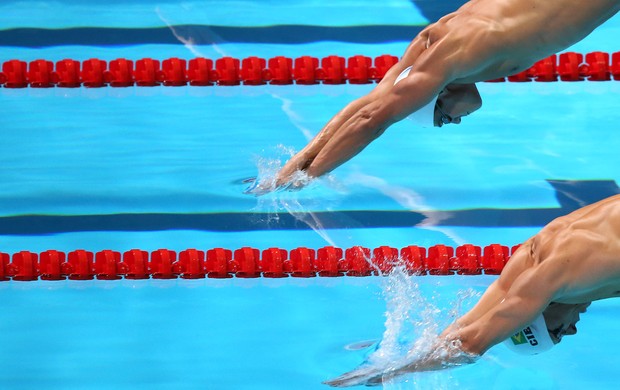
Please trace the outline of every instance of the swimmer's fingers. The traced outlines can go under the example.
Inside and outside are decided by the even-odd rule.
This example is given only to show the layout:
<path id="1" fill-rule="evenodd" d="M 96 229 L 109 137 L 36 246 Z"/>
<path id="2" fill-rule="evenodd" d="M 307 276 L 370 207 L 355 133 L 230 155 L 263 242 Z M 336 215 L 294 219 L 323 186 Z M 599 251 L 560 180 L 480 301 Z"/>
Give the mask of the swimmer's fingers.
<path id="1" fill-rule="evenodd" d="M 252 188 L 246 189 L 244 192 L 244 194 L 259 196 L 265 195 L 269 193 L 273 192 L 273 190 L 269 188 L 263 187 L 257 185 Z"/>
<path id="2" fill-rule="evenodd" d="M 249 185 L 242 193 L 259 196 L 278 191 L 296 191 L 300 190 L 310 183 L 311 179 L 303 170 L 311 163 L 299 155 L 295 155 L 275 176 L 260 179 L 246 180 Z"/>
<path id="3" fill-rule="evenodd" d="M 275 184 L 276 188 L 288 187 L 301 170 L 302 173 L 312 162 L 314 158 L 303 152 L 300 152 L 292 157 L 280 170 L 276 175 Z"/>
<path id="4" fill-rule="evenodd" d="M 259 196 L 267 194 L 276 190 L 273 183 L 268 183 L 254 179 L 250 184 L 243 192 L 245 194 Z"/>
<path id="5" fill-rule="evenodd" d="M 293 185 L 290 183 L 278 187 L 276 184 L 274 179 L 259 180 L 255 177 L 251 182 L 248 180 L 250 184 L 243 192 L 245 194 L 257 196 L 262 196 L 276 191 L 289 189 L 287 188 Z"/>
<path id="6" fill-rule="evenodd" d="M 380 384 L 383 371 L 377 368 L 369 366 L 363 366 L 346 373 L 336 378 L 323 382 L 326 384 L 333 387 L 347 387 L 361 385 L 371 385 Z"/>
<path id="7" fill-rule="evenodd" d="M 309 180 L 307 180 L 295 179 L 288 183 L 279 187 L 278 190 L 294 191 L 298 191 L 304 188 L 309 182 Z"/>
<path id="8" fill-rule="evenodd" d="M 256 181 L 246 188 L 242 193 L 256 196 L 260 196 L 268 194 L 273 192 L 280 191 L 298 191 L 305 187 L 309 182 L 309 180 L 294 179 L 289 182 L 278 186 L 271 180 L 260 182 Z"/>
<path id="9" fill-rule="evenodd" d="M 297 170 L 292 173 L 288 176 L 286 181 L 276 178 L 273 189 L 280 191 L 280 190 L 287 191 L 298 191 L 302 189 L 308 185 L 312 180 L 305 172 L 301 170 Z"/>
<path id="10" fill-rule="evenodd" d="M 259 183 L 257 179 L 255 178 L 250 178 L 252 179 L 247 179 L 243 182 L 245 183 L 249 183 L 248 187 L 242 191 L 245 194 L 255 194 L 257 190 L 258 192 Z"/>
<path id="11" fill-rule="evenodd" d="M 365 386 L 369 386 L 367 387 L 374 386 L 379 386 L 383 385 L 384 381 L 384 376 L 382 375 L 378 375 L 366 381 Z"/>

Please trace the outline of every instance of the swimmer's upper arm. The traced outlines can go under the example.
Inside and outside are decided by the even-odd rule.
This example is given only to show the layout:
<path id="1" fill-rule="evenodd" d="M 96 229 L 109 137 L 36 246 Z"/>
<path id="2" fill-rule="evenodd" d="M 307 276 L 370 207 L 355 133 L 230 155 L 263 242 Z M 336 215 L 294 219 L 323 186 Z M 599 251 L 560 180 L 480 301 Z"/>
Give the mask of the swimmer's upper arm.
<path id="1" fill-rule="evenodd" d="M 423 107 L 436 98 L 446 83 L 445 78 L 441 75 L 418 71 L 412 71 L 409 76 L 402 80 L 391 88 L 385 99 L 383 106 L 387 112 L 383 116 L 390 118 L 392 123 L 398 122 L 419 109 Z"/>
<path id="2" fill-rule="evenodd" d="M 462 338 L 464 347 L 468 352 L 483 353 L 494 345 L 501 342 L 529 324 L 545 309 L 552 300 L 558 290 L 562 288 L 562 283 L 555 280 L 553 270 L 545 264 L 540 264 L 524 271 L 516 278 L 507 292 L 504 300 L 491 309 L 477 321 L 464 328 Z"/>
<path id="3" fill-rule="evenodd" d="M 369 95 L 368 103 L 363 114 L 373 120 L 375 127 L 386 128 L 392 124 L 401 120 L 425 105 L 435 98 L 450 80 L 450 75 L 445 71 L 446 63 L 439 59 L 435 66 L 428 65 L 438 56 L 433 54 L 435 50 L 425 48 L 425 40 L 419 35 L 411 43 L 402 58 L 397 64 L 390 68 L 376 88 Z M 412 67 L 409 75 L 394 85 L 396 78 L 408 67 Z"/>
<path id="4" fill-rule="evenodd" d="M 421 39 L 407 51 L 398 66 L 399 72 L 390 75 L 388 79 L 389 86 L 382 86 L 385 96 L 385 103 L 386 112 L 383 118 L 392 118 L 394 123 L 403 119 L 436 98 L 445 87 L 456 80 L 468 77 L 487 65 L 488 56 L 482 55 L 478 56 L 461 46 L 470 46 L 463 43 L 462 39 L 452 34 L 439 40 L 426 49 L 420 50 Z M 413 66 L 408 76 L 395 85 L 393 83 L 395 79 L 406 66 Z M 483 50 L 476 50 L 480 53 L 488 51 L 488 47 Z"/>

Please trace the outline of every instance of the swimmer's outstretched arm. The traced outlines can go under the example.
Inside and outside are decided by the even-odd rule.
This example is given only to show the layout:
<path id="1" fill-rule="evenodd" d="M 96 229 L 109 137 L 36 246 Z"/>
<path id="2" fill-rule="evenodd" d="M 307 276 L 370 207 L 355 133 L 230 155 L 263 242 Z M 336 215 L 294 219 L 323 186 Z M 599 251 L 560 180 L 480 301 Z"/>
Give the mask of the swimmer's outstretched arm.
<path id="1" fill-rule="evenodd" d="M 276 179 L 276 187 L 280 187 L 288 183 L 296 171 L 307 171 L 308 168 L 325 145 L 339 128 L 355 114 L 379 96 L 383 94 L 385 89 L 385 85 L 382 81 L 371 93 L 353 101 L 346 106 L 332 118 L 314 138 L 300 151 L 291 158 L 279 172 Z"/>
<path id="2" fill-rule="evenodd" d="M 406 359 L 402 362 L 397 362 L 394 366 L 385 368 L 375 367 L 368 365 L 363 365 L 334 379 L 324 382 L 324 383 L 333 387 L 347 387 L 359 385 L 372 386 L 379 385 L 385 381 L 408 373 L 437 370 L 472 363 L 478 359 L 479 355 L 467 353 L 461 350 L 457 340 L 448 341 L 448 339 L 441 339 L 427 353 L 412 359 Z"/>
<path id="3" fill-rule="evenodd" d="M 377 138 L 391 125 L 401 120 L 409 114 L 422 107 L 432 100 L 443 87 L 443 79 L 424 73 L 418 72 L 408 77 L 396 85 L 388 89 L 382 86 L 380 90 L 356 101 L 349 105 L 332 119 L 324 129 L 311 141 L 309 145 L 291 159 L 278 174 L 276 181 L 276 186 L 281 186 L 288 182 L 295 171 L 304 170 L 310 178 L 318 177 L 334 169 L 358 154 L 370 143 Z"/>
<path id="4" fill-rule="evenodd" d="M 533 239 L 530 239 L 523 243 L 520 247 L 512 256 L 497 279 L 489 286 L 475 306 L 456 321 L 452 326 L 464 327 L 478 320 L 505 299 L 510 288 L 514 282 L 525 270 L 529 269 L 533 261 L 532 256 L 532 251 Z"/>
<path id="5" fill-rule="evenodd" d="M 276 187 L 281 187 L 289 183 L 294 173 L 299 170 L 304 171 L 311 177 L 318 177 L 334 169 L 357 154 L 386 130 L 389 126 L 425 105 L 438 95 L 447 82 L 447 76 L 451 73 L 446 70 L 449 66 L 448 62 L 430 63 L 434 50 L 425 50 L 425 41 L 418 36 L 410 45 L 401 61 L 389 70 L 377 87 L 367 95 L 352 102 L 332 118 L 307 146 L 289 160 L 276 176 Z M 415 68 L 408 77 L 394 86 L 394 81 L 403 70 L 413 64 Z M 445 53 L 434 53 L 440 55 Z"/>
<path id="6" fill-rule="evenodd" d="M 503 341 L 530 323 L 546 308 L 556 292 L 562 290 L 564 281 L 555 271 L 537 266 L 523 271 L 514 281 L 504 299 L 472 322 L 464 326 L 454 325 L 445 330 L 430 350 L 399 362 L 390 367 L 381 367 L 363 366 L 325 383 L 335 387 L 346 387 L 358 385 L 377 385 L 388 379 L 415 372 L 439 370 L 465 364 L 473 363 L 492 346 Z"/>

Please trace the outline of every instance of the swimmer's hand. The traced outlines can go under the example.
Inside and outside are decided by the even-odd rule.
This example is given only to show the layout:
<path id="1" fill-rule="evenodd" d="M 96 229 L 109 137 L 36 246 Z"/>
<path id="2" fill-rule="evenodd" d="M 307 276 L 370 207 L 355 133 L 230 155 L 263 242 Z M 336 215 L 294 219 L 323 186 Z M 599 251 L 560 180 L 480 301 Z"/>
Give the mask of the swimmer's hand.
<path id="1" fill-rule="evenodd" d="M 292 157 L 280 170 L 276 175 L 275 180 L 275 186 L 278 188 L 285 188 L 291 190 L 299 190 L 309 183 L 312 177 L 309 175 L 307 170 L 312 163 L 315 156 L 303 151 L 301 151 Z"/>
<path id="2" fill-rule="evenodd" d="M 384 368 L 364 364 L 356 369 L 324 383 L 334 387 L 347 387 L 360 385 L 371 386 L 379 385 L 386 381 L 409 373 L 440 370 L 473 363 L 478 360 L 479 355 L 473 354 L 463 351 L 460 347 L 460 342 L 456 341 L 440 340 L 429 352 L 413 357 L 408 357 L 399 362 Z"/>
<path id="3" fill-rule="evenodd" d="M 333 387 L 347 387 L 361 385 L 371 386 L 372 385 L 378 385 L 382 383 L 383 370 L 379 368 L 367 365 L 363 365 L 336 378 L 323 382 L 326 384 Z"/>
<path id="4" fill-rule="evenodd" d="M 246 181 L 251 184 L 242 192 L 245 194 L 259 196 L 272 192 L 276 190 L 271 182 L 272 181 L 261 181 L 257 178 L 253 178 Z"/>
<path id="5" fill-rule="evenodd" d="M 361 366 L 336 378 L 323 382 L 326 384 L 333 387 L 348 387 L 361 385 L 368 386 L 377 386 L 382 384 L 383 382 L 405 374 L 420 371 L 425 371 L 425 369 L 415 369 L 417 368 L 415 364 L 407 364 L 396 368 L 392 367 L 388 368 L 383 368 L 371 366 L 363 363 Z"/>
<path id="6" fill-rule="evenodd" d="M 291 181 L 278 185 L 277 181 L 272 178 L 261 180 L 255 179 L 251 181 L 249 186 L 243 191 L 244 194 L 248 194 L 256 196 L 260 196 L 279 191 L 298 191 L 307 185 L 311 180 L 302 172 L 297 172 L 291 179 Z"/>
<path id="7" fill-rule="evenodd" d="M 307 186 L 313 179 L 302 169 L 295 169 L 298 167 L 296 155 L 274 176 L 269 177 L 257 178 L 251 181 L 250 185 L 244 191 L 245 194 L 249 194 L 257 196 L 261 196 L 270 193 L 280 191 L 297 191 Z"/>

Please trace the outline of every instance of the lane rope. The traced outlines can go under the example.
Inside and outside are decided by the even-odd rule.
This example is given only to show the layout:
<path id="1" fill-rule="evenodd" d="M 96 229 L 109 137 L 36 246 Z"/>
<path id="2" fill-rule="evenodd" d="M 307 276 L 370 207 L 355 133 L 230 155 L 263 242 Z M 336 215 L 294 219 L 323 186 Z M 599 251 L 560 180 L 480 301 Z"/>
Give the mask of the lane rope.
<path id="1" fill-rule="evenodd" d="M 96 253 L 82 249 L 69 252 L 49 250 L 40 253 L 22 251 L 11 254 L 0 252 L 0 281 L 73 280 L 159 279 L 242 278 L 329 277 L 387 275 L 395 266 L 403 266 L 411 275 L 498 275 L 520 245 L 510 247 L 494 243 L 485 247 L 467 244 L 456 247 L 435 245 L 428 248 L 412 245 L 399 249 L 387 246 L 381 246 L 373 249 L 357 246 L 344 249 L 331 246 L 314 249 L 299 247 L 289 251 L 279 248 L 260 249 L 245 247 L 234 250 L 223 248 L 215 248 L 207 250 L 189 249 L 178 252 L 167 249 L 160 249 L 150 252 L 138 249 L 122 252 L 111 250 L 103 250 Z"/>
<path id="2" fill-rule="evenodd" d="M 333 55 L 319 59 L 311 56 L 292 58 L 281 56 L 266 59 L 257 57 L 237 58 L 225 57 L 214 60 L 206 58 L 195 58 L 188 60 L 177 58 L 159 59 L 143 58 L 135 61 L 123 58 L 107 61 L 95 58 L 88 59 L 81 62 L 73 59 L 64 59 L 56 62 L 40 59 L 29 62 L 14 59 L 3 62 L 0 74 L 0 86 L 7 88 L 49 88 L 54 87 L 69 88 L 86 87 L 90 88 L 139 86 L 143 87 L 166 86 L 199 86 L 270 85 L 366 84 L 380 81 L 391 67 L 398 62 L 398 57 L 387 54 L 374 58 L 358 55 L 347 58 Z M 488 81 L 493 82 L 513 82 L 596 81 L 620 80 L 620 52 L 610 53 L 597 51 L 585 54 L 570 52 L 550 56 L 535 63 L 532 67 L 515 75 Z"/>

